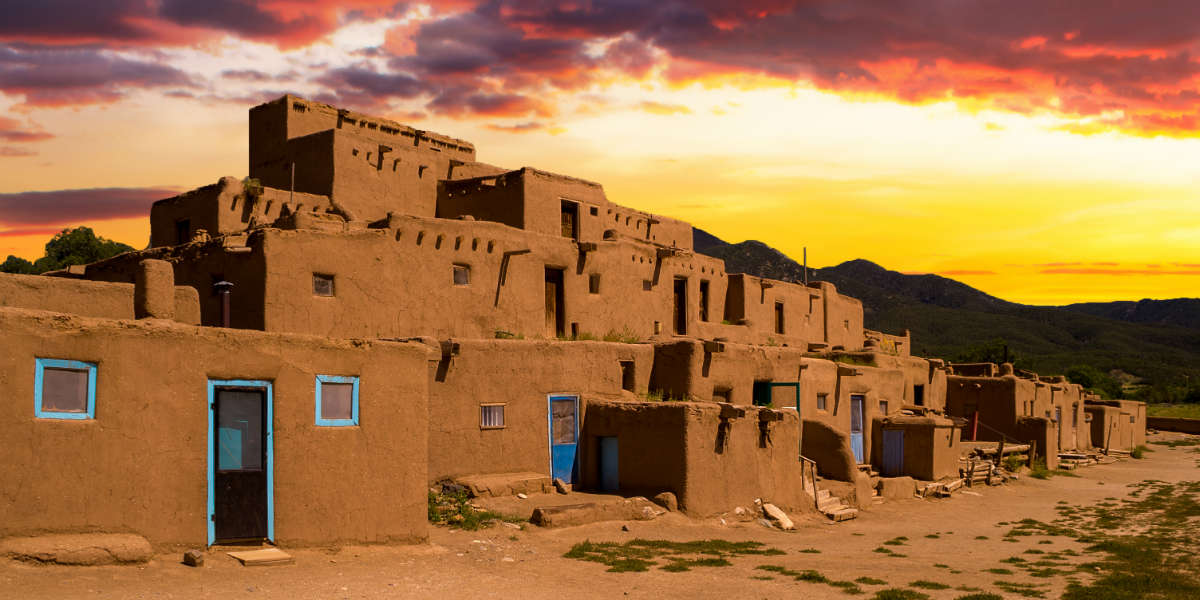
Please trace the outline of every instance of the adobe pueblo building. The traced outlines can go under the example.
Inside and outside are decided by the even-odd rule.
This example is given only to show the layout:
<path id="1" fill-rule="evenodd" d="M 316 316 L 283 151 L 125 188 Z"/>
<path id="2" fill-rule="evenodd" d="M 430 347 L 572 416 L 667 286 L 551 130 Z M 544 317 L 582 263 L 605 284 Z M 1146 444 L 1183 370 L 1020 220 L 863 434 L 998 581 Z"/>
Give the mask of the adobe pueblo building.
<path id="1" fill-rule="evenodd" d="M 881 477 L 944 481 L 959 477 L 968 439 L 1029 444 L 1052 462 L 1063 447 L 1082 452 L 1141 440 L 1121 418 L 1139 410 L 1131 404 L 1084 406 L 1079 387 L 986 366 L 955 366 L 910 355 L 910 337 L 864 330 L 862 304 L 825 282 L 801 284 L 728 273 L 722 261 L 693 252 L 690 224 L 613 204 L 597 183 L 529 168 L 507 169 L 478 162 L 471 143 L 289 95 L 250 110 L 249 178 L 232 178 L 153 204 L 149 248 L 46 276 L 0 275 L 0 320 L 7 342 L 0 356 L 0 434 L 14 454 L 0 466 L 0 536 L 92 531 L 133 532 L 162 547 L 265 539 L 290 544 L 414 541 L 426 538 L 428 486 L 449 478 L 487 496 L 550 489 L 553 480 L 578 488 L 626 495 L 674 493 L 683 512 L 703 517 L 762 500 L 792 511 L 818 511 L 840 521 L 868 504 Z"/>

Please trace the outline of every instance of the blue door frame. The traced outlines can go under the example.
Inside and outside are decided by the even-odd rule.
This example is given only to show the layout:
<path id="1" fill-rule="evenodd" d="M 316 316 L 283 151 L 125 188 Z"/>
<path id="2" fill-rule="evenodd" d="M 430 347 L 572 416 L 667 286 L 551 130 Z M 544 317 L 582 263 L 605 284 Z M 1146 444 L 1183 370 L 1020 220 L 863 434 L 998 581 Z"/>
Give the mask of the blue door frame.
<path id="1" fill-rule="evenodd" d="M 268 540 L 274 543 L 275 537 L 273 494 L 273 388 L 272 382 L 257 380 L 214 380 L 210 379 L 207 386 L 208 416 L 207 481 L 207 542 L 209 546 L 215 544 L 215 466 L 214 462 L 216 438 L 214 416 L 217 388 L 251 388 L 264 390 L 266 400 L 266 438 L 267 520 Z"/>
<path id="2" fill-rule="evenodd" d="M 561 479 L 566 483 L 574 483 L 574 479 L 579 431 L 579 396 L 575 394 L 549 394 L 548 399 L 548 438 L 550 449 L 550 469 L 552 477 Z M 570 435 L 565 430 L 560 433 L 559 439 L 556 443 L 554 423 L 554 406 L 556 402 L 571 402 L 573 406 Z"/>
<path id="3" fill-rule="evenodd" d="M 852 394 L 850 398 L 851 412 L 850 416 L 851 420 L 850 433 L 852 450 L 858 464 L 864 464 L 864 447 L 863 430 L 865 395 Z"/>

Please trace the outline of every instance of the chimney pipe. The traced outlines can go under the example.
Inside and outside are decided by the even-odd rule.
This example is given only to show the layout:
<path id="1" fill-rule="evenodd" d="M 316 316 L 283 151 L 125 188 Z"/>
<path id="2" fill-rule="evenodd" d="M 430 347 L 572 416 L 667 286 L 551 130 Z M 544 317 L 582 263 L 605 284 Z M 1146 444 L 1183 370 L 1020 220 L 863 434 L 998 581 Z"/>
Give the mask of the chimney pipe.
<path id="1" fill-rule="evenodd" d="M 231 320 L 231 312 L 230 301 L 231 291 L 235 284 L 223 280 L 213 284 L 213 288 L 221 297 L 221 327 L 229 328 Z"/>

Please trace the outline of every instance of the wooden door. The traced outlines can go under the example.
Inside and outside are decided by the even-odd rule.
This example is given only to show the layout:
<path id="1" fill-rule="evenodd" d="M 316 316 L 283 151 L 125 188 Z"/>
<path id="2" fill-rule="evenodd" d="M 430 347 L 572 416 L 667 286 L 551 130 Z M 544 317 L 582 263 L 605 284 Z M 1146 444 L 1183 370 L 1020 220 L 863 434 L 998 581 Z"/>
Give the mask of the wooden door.
<path id="1" fill-rule="evenodd" d="M 865 397 L 862 395 L 851 395 L 851 423 L 850 432 L 852 451 L 857 462 L 861 464 L 865 462 L 864 455 L 863 425 L 864 417 L 864 407 Z"/>
<path id="2" fill-rule="evenodd" d="M 563 284 L 565 279 L 563 269 L 545 268 L 545 318 L 547 338 L 561 337 L 565 335 L 564 294 Z"/>
<path id="3" fill-rule="evenodd" d="M 215 542 L 261 541 L 268 537 L 267 418 L 266 396 L 263 390 L 253 389 L 220 388 L 216 390 L 213 412 L 216 436 L 214 447 L 214 515 Z"/>
<path id="4" fill-rule="evenodd" d="M 549 400 L 549 421 L 551 476 L 567 483 L 574 481 L 576 455 L 578 440 L 578 411 L 579 397 L 574 395 L 550 395 Z"/>

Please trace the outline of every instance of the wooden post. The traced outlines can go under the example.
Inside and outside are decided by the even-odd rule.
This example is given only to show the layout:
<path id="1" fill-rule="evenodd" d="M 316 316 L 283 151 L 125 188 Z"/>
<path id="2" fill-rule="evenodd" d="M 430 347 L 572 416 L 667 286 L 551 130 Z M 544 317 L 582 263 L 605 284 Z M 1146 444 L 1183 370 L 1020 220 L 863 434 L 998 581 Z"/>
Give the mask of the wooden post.
<path id="1" fill-rule="evenodd" d="M 1028 466 L 1032 469 L 1034 463 L 1037 450 L 1037 440 L 1035 439 L 1030 442 L 1030 448 L 1028 456 Z"/>
<path id="2" fill-rule="evenodd" d="M 996 456 L 994 460 L 994 464 L 999 465 L 1002 461 L 1004 446 L 1004 440 L 1003 438 L 999 441 Z"/>
<path id="3" fill-rule="evenodd" d="M 977 441 L 978 420 L 978 409 L 973 413 L 972 420 L 973 421 L 972 428 L 972 434 L 971 441 Z"/>

